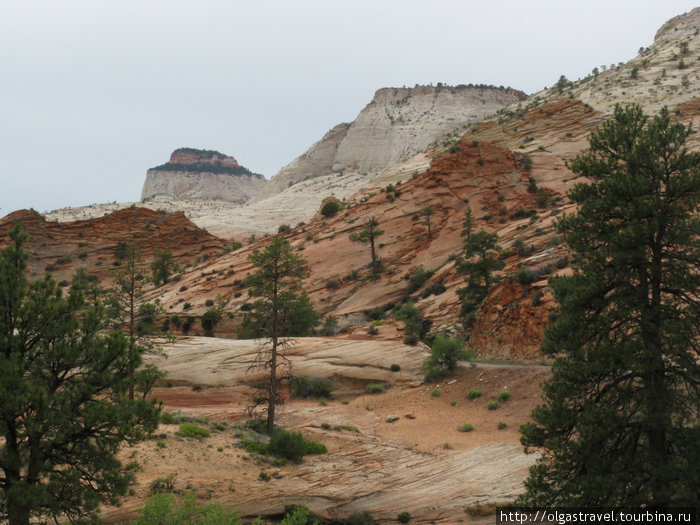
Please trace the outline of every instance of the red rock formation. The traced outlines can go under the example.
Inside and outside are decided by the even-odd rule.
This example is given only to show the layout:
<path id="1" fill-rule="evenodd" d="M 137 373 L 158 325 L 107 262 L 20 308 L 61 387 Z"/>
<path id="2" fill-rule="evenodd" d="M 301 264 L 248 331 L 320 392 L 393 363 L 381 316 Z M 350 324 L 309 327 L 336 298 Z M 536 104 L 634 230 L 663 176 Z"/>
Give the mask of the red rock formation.
<path id="1" fill-rule="evenodd" d="M 192 165 L 202 163 L 235 168 L 240 167 L 238 163 L 234 157 L 225 155 L 217 151 L 209 150 L 201 150 L 190 148 L 179 148 L 172 153 L 170 157 L 169 163 Z"/>
<path id="2" fill-rule="evenodd" d="M 10 214 L 0 220 L 0 248 L 6 244 L 8 231 L 17 223 L 30 235 L 26 247 L 30 253 L 29 266 L 32 278 L 39 278 L 48 270 L 59 280 L 68 280 L 78 267 L 84 267 L 103 281 L 109 279 L 111 270 L 115 268 L 116 254 L 119 243 L 132 243 L 140 247 L 146 272 L 155 249 L 171 249 L 176 262 L 182 267 L 198 258 L 208 257 L 224 249 L 224 242 L 193 224 L 182 212 L 163 213 L 144 208 L 126 208 L 100 218 L 62 223 L 48 222 L 34 210 L 21 210 Z"/>

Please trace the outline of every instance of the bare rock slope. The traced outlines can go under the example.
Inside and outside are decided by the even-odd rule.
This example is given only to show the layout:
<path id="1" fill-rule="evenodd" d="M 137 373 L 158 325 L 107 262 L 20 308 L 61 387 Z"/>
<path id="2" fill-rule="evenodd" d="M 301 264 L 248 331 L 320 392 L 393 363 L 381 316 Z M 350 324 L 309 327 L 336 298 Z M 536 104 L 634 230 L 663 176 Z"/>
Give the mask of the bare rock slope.
<path id="1" fill-rule="evenodd" d="M 258 200 L 276 194 L 301 181 L 335 173 L 357 172 L 369 175 L 375 174 L 404 161 L 423 150 L 445 134 L 455 132 L 483 119 L 500 108 L 524 98 L 524 94 L 517 90 L 487 86 L 462 86 L 452 87 L 440 85 L 436 87 L 428 86 L 418 86 L 414 88 L 384 88 L 377 91 L 371 101 L 352 123 L 337 125 L 307 151 L 275 175 L 267 186 L 260 192 Z"/>

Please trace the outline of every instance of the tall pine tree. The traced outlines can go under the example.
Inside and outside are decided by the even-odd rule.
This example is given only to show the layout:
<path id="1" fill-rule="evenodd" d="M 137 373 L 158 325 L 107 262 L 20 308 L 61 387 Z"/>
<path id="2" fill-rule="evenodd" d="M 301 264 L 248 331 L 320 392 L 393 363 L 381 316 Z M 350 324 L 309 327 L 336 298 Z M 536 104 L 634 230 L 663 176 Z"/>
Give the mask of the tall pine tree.
<path id="1" fill-rule="evenodd" d="M 312 308 L 307 295 L 300 292 L 300 281 L 303 275 L 306 261 L 293 251 L 288 241 L 277 235 L 263 251 L 255 250 L 249 257 L 256 270 L 248 276 L 247 282 L 257 299 L 254 303 L 250 321 L 253 333 L 266 339 L 261 345 L 255 361 L 251 368 L 266 370 L 266 378 L 260 386 L 255 406 L 248 407 L 251 414 L 256 408 L 258 403 L 265 403 L 266 427 L 269 434 L 273 431 L 276 407 L 283 402 L 281 383 L 291 377 L 282 370 L 291 366 L 284 352 L 293 343 L 286 337 L 295 335 L 300 336 L 309 335 L 313 327 L 318 324 L 319 318 Z"/>
<path id="2" fill-rule="evenodd" d="M 692 132 L 690 127 L 672 123 L 667 110 L 650 120 L 638 106 L 617 107 L 613 118 L 590 135 L 590 150 L 570 161 L 569 169 L 592 182 L 577 184 L 569 193 L 579 212 L 561 218 L 557 225 L 577 262 L 573 275 L 553 278 L 551 284 L 560 306 L 557 320 L 547 331 L 542 351 L 556 357 L 551 378 L 544 385 L 544 404 L 533 411 L 533 423 L 522 427 L 524 446 L 543 452 L 526 483 L 527 491 L 519 503 L 541 505 L 698 507 L 700 490 L 700 370 L 699 359 L 700 299 L 700 222 L 697 211 L 700 200 L 700 154 L 687 152 L 685 142 Z"/>

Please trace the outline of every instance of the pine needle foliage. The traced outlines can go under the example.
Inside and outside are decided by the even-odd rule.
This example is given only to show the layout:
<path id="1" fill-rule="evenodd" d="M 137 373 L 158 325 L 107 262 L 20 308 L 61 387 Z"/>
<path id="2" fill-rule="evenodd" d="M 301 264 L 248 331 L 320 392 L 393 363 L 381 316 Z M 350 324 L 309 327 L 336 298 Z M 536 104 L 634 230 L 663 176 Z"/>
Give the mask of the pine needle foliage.
<path id="1" fill-rule="evenodd" d="M 616 107 L 613 117 L 590 135 L 590 150 L 570 161 L 569 168 L 592 182 L 577 184 L 567 195 L 579 206 L 576 214 L 563 216 L 556 224 L 577 262 L 573 275 L 552 278 L 551 284 L 560 306 L 556 323 L 547 330 L 542 349 L 545 354 L 557 357 L 552 368 L 552 378 L 544 384 L 544 403 L 533 412 L 533 423 L 523 427 L 522 444 L 543 454 L 531 471 L 520 504 L 558 506 L 698 507 L 700 500 L 700 363 L 700 221 L 697 214 L 700 201 L 700 154 L 687 152 L 685 144 L 692 128 L 672 123 L 667 109 L 649 119 L 639 106 Z"/>

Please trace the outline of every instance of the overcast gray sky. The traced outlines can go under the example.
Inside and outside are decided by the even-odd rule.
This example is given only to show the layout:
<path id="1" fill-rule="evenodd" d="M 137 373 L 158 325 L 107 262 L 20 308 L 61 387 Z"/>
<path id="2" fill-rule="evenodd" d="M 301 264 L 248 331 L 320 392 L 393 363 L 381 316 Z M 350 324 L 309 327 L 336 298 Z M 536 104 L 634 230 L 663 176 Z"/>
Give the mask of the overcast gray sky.
<path id="1" fill-rule="evenodd" d="M 572 80 L 587 75 L 593 67 L 630 60 L 641 46 L 651 45 L 656 30 L 668 19 L 696 7 L 692 1 L 674 0 L 529 0 L 433 0 L 310 0 L 306 1 L 118 0 L 0 0 L 0 216 L 30 206 L 40 211 L 105 202 L 138 200 L 147 168 L 166 162 L 172 150 L 183 146 L 218 150 L 235 157 L 242 165 L 269 178 L 338 123 L 352 121 L 378 88 L 442 82 L 448 84 L 482 83 L 509 86 L 531 93 L 553 84 L 563 74 Z"/>

